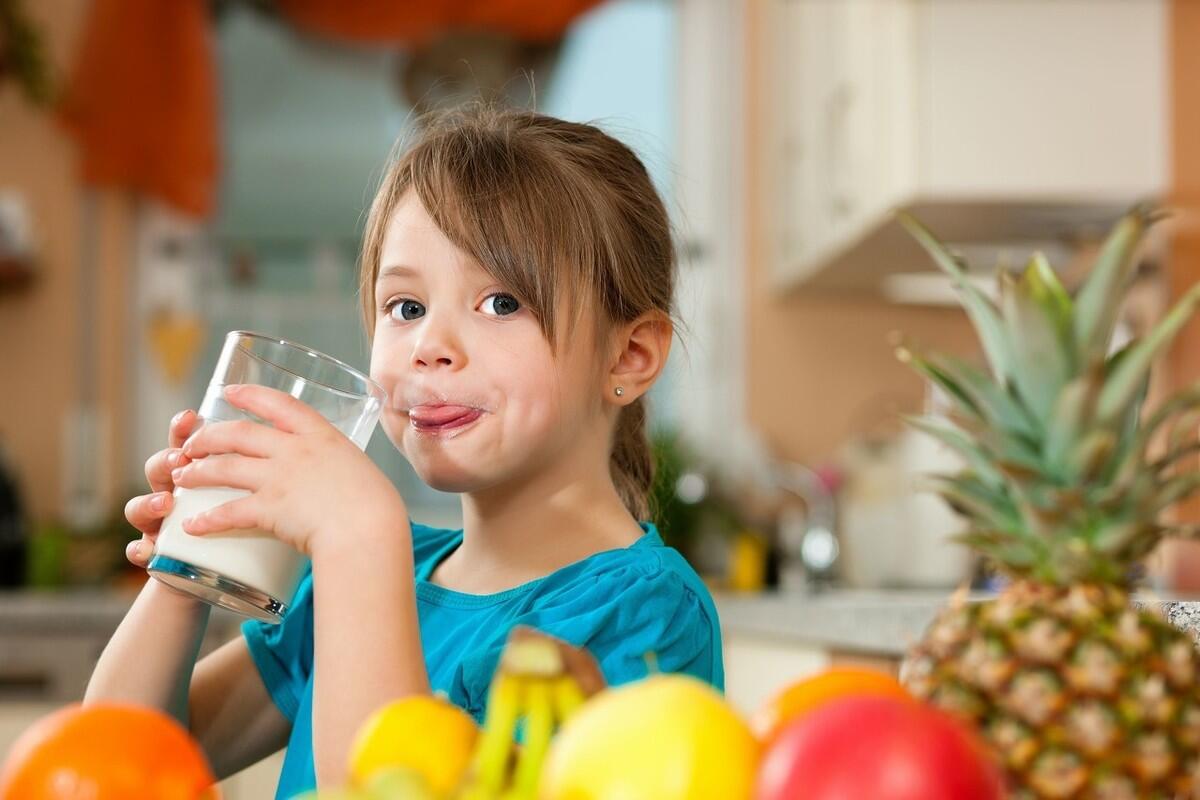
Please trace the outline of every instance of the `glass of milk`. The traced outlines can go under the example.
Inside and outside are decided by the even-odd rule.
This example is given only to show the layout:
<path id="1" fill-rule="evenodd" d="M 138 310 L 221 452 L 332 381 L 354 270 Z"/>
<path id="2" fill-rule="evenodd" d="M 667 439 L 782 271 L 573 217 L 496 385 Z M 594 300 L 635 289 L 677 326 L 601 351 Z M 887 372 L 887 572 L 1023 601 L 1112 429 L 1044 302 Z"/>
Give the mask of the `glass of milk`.
<path id="1" fill-rule="evenodd" d="M 247 490 L 216 487 L 189 488 L 175 487 L 173 508 L 163 521 L 148 571 L 153 577 L 177 589 L 196 595 L 204 601 L 265 622 L 280 622 L 306 568 L 307 556 L 258 529 L 234 530 L 194 537 L 183 530 L 182 522 L 193 515 L 251 493 Z M 247 331 L 230 331 L 199 410 L 197 428 L 212 421 L 250 419 L 264 425 L 268 422 L 228 404 L 221 394 L 227 384 L 259 384 L 281 390 L 313 407 L 364 451 L 386 402 L 386 392 L 366 375 L 334 358 L 289 341 Z"/>

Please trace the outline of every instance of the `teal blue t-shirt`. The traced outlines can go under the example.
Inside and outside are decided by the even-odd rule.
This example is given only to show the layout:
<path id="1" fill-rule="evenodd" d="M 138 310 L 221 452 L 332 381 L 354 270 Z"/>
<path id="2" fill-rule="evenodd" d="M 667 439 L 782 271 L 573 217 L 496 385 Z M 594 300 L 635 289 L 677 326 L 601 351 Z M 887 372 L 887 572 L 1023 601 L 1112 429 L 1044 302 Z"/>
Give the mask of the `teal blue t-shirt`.
<path id="1" fill-rule="evenodd" d="M 482 724 L 491 680 L 509 631 L 515 625 L 526 624 L 588 650 L 596 658 L 609 685 L 618 685 L 647 676 L 649 669 L 645 654 L 653 652 L 659 672 L 685 672 L 724 690 L 724 675 L 719 623 L 712 598 L 697 574 L 675 549 L 665 546 L 652 522 L 640 522 L 645 533 L 630 547 L 598 553 L 536 580 L 499 593 L 473 596 L 430 583 L 431 572 L 462 542 L 463 531 L 432 528 L 412 522 L 420 635 L 430 684 Z M 243 634 L 266 687 L 278 708 L 293 725 L 275 800 L 287 800 L 316 786 L 312 741 L 313 665 L 313 591 L 311 570 L 305 574 L 281 624 L 273 625 L 250 620 L 242 624 Z"/>

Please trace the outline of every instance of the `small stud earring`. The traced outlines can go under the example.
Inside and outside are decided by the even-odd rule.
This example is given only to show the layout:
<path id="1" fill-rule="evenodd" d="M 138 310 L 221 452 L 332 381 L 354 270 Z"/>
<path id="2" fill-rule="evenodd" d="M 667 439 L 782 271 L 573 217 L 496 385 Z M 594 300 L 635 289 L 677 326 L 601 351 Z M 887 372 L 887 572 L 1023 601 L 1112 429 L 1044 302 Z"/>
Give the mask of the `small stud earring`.
<path id="1" fill-rule="evenodd" d="M 619 386 L 614 389 L 615 393 L 617 397 L 623 396 L 624 391 L 622 387 Z"/>

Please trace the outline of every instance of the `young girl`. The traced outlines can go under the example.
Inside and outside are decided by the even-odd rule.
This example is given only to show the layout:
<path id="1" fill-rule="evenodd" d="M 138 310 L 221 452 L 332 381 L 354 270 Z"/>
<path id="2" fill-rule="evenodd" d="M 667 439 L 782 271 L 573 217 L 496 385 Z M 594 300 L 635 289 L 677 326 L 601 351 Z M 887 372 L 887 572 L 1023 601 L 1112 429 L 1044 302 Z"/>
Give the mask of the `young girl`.
<path id="1" fill-rule="evenodd" d="M 229 401 L 272 423 L 217 422 L 197 428 L 191 410 L 172 420 L 169 446 L 146 462 L 152 493 L 131 499 L 125 515 L 145 536 L 130 546 L 129 559 L 145 566 L 174 487 L 233 486 L 252 493 L 184 523 L 186 531 L 201 536 L 235 528 L 259 527 L 311 556 L 311 566 L 280 625 L 244 622 L 243 636 L 195 663 L 210 607 L 150 579 L 100 658 L 84 700 L 127 699 L 167 709 L 191 728 L 222 779 L 287 745 L 277 798 L 343 782 L 351 739 L 369 713 L 399 696 L 440 691 L 482 723 L 490 681 L 511 627 L 526 624 L 591 651 L 611 685 L 647 675 L 646 653 L 654 653 L 659 670 L 686 672 L 723 688 L 722 651 L 716 610 L 702 582 L 677 552 L 665 546 L 649 517 L 646 498 L 654 467 L 646 438 L 644 397 L 666 364 L 674 330 L 672 311 L 676 263 L 667 214 L 642 163 L 628 147 L 593 126 L 482 105 L 433 117 L 387 172 L 369 213 L 361 262 L 362 313 L 372 340 L 371 375 L 389 394 L 380 423 L 426 484 L 462 496 L 463 529 L 434 529 L 412 521 L 391 482 L 365 455 L 314 411 L 283 392 L 247 385 L 228 392 Z"/>

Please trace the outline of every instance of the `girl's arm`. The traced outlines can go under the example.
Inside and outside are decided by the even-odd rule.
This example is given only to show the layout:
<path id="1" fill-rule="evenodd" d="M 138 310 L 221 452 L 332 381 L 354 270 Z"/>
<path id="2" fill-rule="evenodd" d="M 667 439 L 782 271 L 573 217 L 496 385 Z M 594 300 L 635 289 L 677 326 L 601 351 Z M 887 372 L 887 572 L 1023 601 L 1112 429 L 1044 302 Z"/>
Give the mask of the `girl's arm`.
<path id="1" fill-rule="evenodd" d="M 149 579 L 101 655 L 85 692 L 84 705 L 110 701 L 127 702 L 158 708 L 172 715 L 191 732 L 203 749 L 218 781 L 285 747 L 292 726 L 272 701 L 252 660 L 244 638 L 228 642 L 196 664 L 211 606 L 176 592 L 155 579 Z"/>
<path id="2" fill-rule="evenodd" d="M 187 726 L 189 722 L 188 707 L 188 689 L 211 609 L 207 604 L 177 592 L 156 580 L 149 579 L 100 656 L 87 687 L 83 701 L 85 705 L 101 701 L 125 701 L 162 709 Z"/>
<path id="3" fill-rule="evenodd" d="M 346 763 L 353 738 L 366 718 L 381 706 L 400 697 L 430 691 L 419 634 L 410 525 L 405 514 L 385 525 L 346 526 L 346 535 L 323 538 L 313 552 L 314 626 L 314 687 L 313 738 L 314 760 L 319 787 L 341 786 L 346 782 Z"/>
<path id="4" fill-rule="evenodd" d="M 271 424 L 267 425 L 242 420 L 209 422 L 193 434 L 182 448 L 191 463 L 170 473 L 176 486 L 237 486 L 251 493 L 182 522 L 186 533 L 202 536 L 232 529 L 259 528 L 311 557 L 313 574 L 314 704 L 312 719 L 314 764 L 319 781 L 326 786 L 345 783 L 346 759 L 355 734 L 372 711 L 399 697 L 429 691 L 418 630 L 411 535 L 406 505 L 390 480 L 358 446 L 310 406 L 283 391 L 254 384 L 224 387 L 225 401 Z"/>

